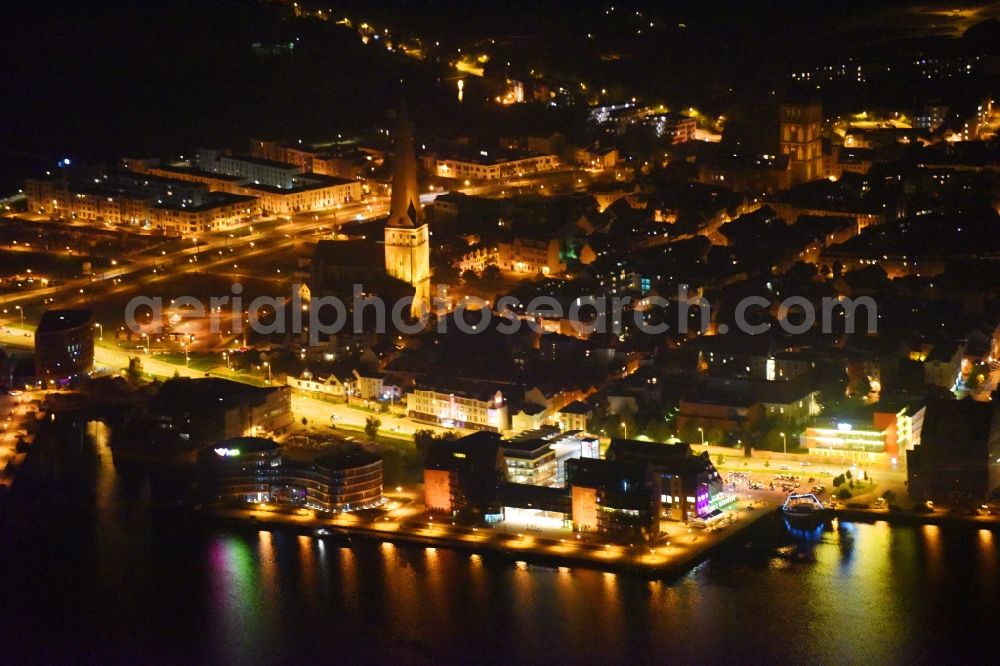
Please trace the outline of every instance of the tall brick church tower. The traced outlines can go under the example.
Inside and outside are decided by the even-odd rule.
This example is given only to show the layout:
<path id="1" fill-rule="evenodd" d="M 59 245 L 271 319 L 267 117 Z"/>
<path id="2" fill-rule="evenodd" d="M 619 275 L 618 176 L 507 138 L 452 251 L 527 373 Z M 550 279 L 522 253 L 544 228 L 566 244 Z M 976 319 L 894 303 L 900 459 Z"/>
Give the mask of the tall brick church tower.
<path id="1" fill-rule="evenodd" d="M 430 299 L 429 231 L 421 205 L 417 183 L 417 166 L 412 143 L 412 127 L 407 118 L 404 108 L 400 109 L 394 144 L 395 157 L 389 217 L 385 232 L 385 266 L 387 274 L 414 286 L 415 292 L 411 314 L 416 318 L 422 311 L 429 311 Z"/>
<path id="2" fill-rule="evenodd" d="M 822 107 L 820 103 L 797 104 L 788 103 L 781 106 L 780 113 L 780 144 L 781 152 L 789 156 L 792 185 L 825 177 L 823 166 L 822 141 Z"/>

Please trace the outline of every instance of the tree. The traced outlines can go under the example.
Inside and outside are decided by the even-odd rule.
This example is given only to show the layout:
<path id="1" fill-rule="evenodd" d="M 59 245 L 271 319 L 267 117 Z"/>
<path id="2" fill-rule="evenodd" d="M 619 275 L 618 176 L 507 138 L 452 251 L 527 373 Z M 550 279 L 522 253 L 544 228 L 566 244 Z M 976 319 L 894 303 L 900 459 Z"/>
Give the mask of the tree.
<path id="1" fill-rule="evenodd" d="M 303 426 L 307 426 L 308 424 L 308 420 L 307 418 L 303 416 L 301 420 L 301 422 Z"/>
<path id="2" fill-rule="evenodd" d="M 773 427 L 765 432 L 761 442 L 760 443 L 762 448 L 766 450 L 779 452 L 783 451 L 784 445 L 784 440 L 781 435 L 781 430 L 777 427 Z"/>
<path id="3" fill-rule="evenodd" d="M 143 369 L 142 359 L 138 357 L 129 357 L 129 362 L 126 371 L 128 381 L 133 384 L 137 384 L 142 381 Z"/>
<path id="4" fill-rule="evenodd" d="M 662 416 L 653 416 L 646 424 L 643 430 L 645 435 L 654 441 L 662 442 L 667 441 L 673 431 Z"/>
<path id="5" fill-rule="evenodd" d="M 852 497 L 852 493 L 846 488 L 841 488 L 837 494 L 837 498 L 841 500 L 845 500 Z"/>
<path id="6" fill-rule="evenodd" d="M 381 419 L 376 416 L 369 416 L 366 420 L 364 430 L 367 436 L 371 439 L 375 439 L 382 425 Z"/>
<path id="7" fill-rule="evenodd" d="M 461 273 L 462 282 L 466 284 L 470 284 L 474 283 L 478 281 L 478 275 L 472 269 L 468 269 Z"/>
<path id="8" fill-rule="evenodd" d="M 724 455 L 720 453 L 717 458 L 716 465 L 718 466 L 722 466 L 726 463 L 726 459 Z"/>
<path id="9" fill-rule="evenodd" d="M 500 269 L 495 265 L 492 264 L 485 267 L 482 274 L 482 281 L 489 285 L 494 285 L 498 283 L 502 275 Z"/>
<path id="10" fill-rule="evenodd" d="M 456 435 L 451 432 L 444 432 L 439 435 L 435 435 L 433 431 L 428 429 L 416 430 L 413 436 L 416 449 L 419 451 L 424 452 L 436 443 L 456 439 Z"/>
<path id="11" fill-rule="evenodd" d="M 834 477 L 832 481 L 833 486 L 836 487 L 844 484 L 845 480 L 844 476 L 843 475 L 839 475 L 835 477 Z"/>
<path id="12" fill-rule="evenodd" d="M 847 480 L 851 480 L 852 478 L 852 472 L 849 470 L 847 470 L 844 475 Z"/>
<path id="13" fill-rule="evenodd" d="M 848 390 L 849 397 L 858 397 L 863 398 L 869 394 L 872 390 L 872 385 L 867 375 L 860 371 L 849 375 Z"/>
<path id="14" fill-rule="evenodd" d="M 896 493 L 892 489 L 888 489 L 883 492 L 882 497 L 888 504 L 894 501 L 896 497 Z"/>
<path id="15" fill-rule="evenodd" d="M 434 280 L 437 282 L 452 285 L 458 284 L 461 274 L 457 268 L 450 264 L 442 264 L 437 267 L 434 272 Z"/>
<path id="16" fill-rule="evenodd" d="M 422 452 L 428 450 L 435 440 L 434 432 L 426 428 L 420 430 L 416 430 L 413 435 L 414 443 L 417 450 Z"/>
<path id="17" fill-rule="evenodd" d="M 978 391 L 981 387 L 990 373 L 990 368 L 988 364 L 984 362 L 979 362 L 972 367 L 965 382 L 966 389 L 971 392 Z"/>

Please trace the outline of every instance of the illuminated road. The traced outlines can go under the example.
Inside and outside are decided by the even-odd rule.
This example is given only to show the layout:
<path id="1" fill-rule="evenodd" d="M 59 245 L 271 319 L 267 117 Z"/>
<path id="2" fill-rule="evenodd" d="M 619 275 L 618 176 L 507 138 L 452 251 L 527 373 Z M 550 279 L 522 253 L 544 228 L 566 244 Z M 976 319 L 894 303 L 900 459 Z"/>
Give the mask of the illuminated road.
<path id="1" fill-rule="evenodd" d="M 100 342 L 95 347 L 95 370 L 117 375 L 128 366 L 131 357 L 141 358 L 144 374 L 168 379 L 175 375 L 195 378 L 209 376 L 241 381 L 241 377 L 221 367 L 207 372 L 161 360 L 140 350 L 124 350 Z M 374 413 L 339 404 L 292 393 L 292 410 L 295 421 L 299 423 L 304 416 L 311 427 L 322 427 L 327 426 L 354 431 L 347 434 L 356 435 L 363 430 L 367 418 Z M 386 435 L 411 436 L 415 431 L 428 429 L 438 433 L 449 431 L 458 434 L 469 432 L 454 428 L 450 429 L 413 421 L 406 417 L 384 414 L 378 414 L 382 424 L 381 432 Z M 8 328 L 0 328 L 0 344 L 27 349 L 33 348 L 33 336 L 27 327 L 12 326 Z"/>
<path id="2" fill-rule="evenodd" d="M 250 248 L 258 249 L 252 254 L 241 253 L 239 257 L 242 261 L 265 253 L 266 247 L 274 251 L 282 240 L 305 236 L 318 232 L 333 231 L 345 223 L 376 219 L 388 213 L 388 197 L 377 197 L 370 201 L 344 205 L 336 209 L 296 214 L 290 217 L 277 217 L 277 224 L 271 225 L 271 220 L 261 220 L 252 224 L 204 235 L 180 249 L 155 255 L 136 257 L 100 271 L 100 275 L 64 281 L 59 284 L 0 296 L 5 308 L 20 304 L 37 304 L 67 307 L 89 297 L 99 297 L 104 284 L 115 284 L 128 276 L 165 273 L 176 275 L 178 269 L 205 270 L 231 262 L 226 256 Z M 534 174 L 515 180 L 464 185 L 458 180 L 448 190 L 483 196 L 502 196 L 527 189 L 541 193 L 559 186 L 572 185 L 575 171 L 556 170 Z M 430 192 L 421 195 L 422 202 L 427 205 L 446 190 Z M 52 224 L 66 227 L 87 225 L 58 220 Z M 209 256 L 221 253 L 221 259 L 206 266 Z M 254 230 L 254 224 L 268 228 Z"/>
<path id="3" fill-rule="evenodd" d="M 345 404 L 333 403 L 292 393 L 292 406 L 296 420 L 306 417 L 311 425 L 330 425 L 337 428 L 363 429 L 367 418 L 375 414 L 367 411 L 351 407 Z M 468 431 L 455 428 L 449 429 L 414 421 L 406 417 L 386 414 L 377 414 L 382 423 L 381 433 L 390 435 L 411 436 L 416 430 L 431 430 L 437 433 L 450 432 L 465 435 Z"/>
<path id="4" fill-rule="evenodd" d="M 38 301 L 44 298 L 50 298 L 60 301 L 67 296 L 89 293 L 94 285 L 140 273 L 156 271 L 161 266 L 189 267 L 193 270 L 206 268 L 204 263 L 190 264 L 187 260 L 197 255 L 199 259 L 220 251 L 225 253 L 261 244 L 266 246 L 273 241 L 335 228 L 343 223 L 360 219 L 374 219 L 387 213 L 387 203 L 359 203 L 344 206 L 339 209 L 310 214 L 298 215 L 292 218 L 279 218 L 282 222 L 265 230 L 255 230 L 244 235 L 229 237 L 230 231 L 242 232 L 254 226 L 228 230 L 199 238 L 199 242 L 175 251 L 136 259 L 101 271 L 100 278 L 90 277 L 66 281 L 58 285 L 5 295 L 3 299 L 5 306 Z"/>

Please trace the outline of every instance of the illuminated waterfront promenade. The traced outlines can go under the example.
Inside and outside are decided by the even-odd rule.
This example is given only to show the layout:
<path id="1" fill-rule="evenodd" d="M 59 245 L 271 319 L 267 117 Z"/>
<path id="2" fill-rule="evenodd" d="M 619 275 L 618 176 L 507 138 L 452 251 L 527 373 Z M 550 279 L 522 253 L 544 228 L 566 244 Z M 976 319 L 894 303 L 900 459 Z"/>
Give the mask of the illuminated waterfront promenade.
<path id="1" fill-rule="evenodd" d="M 780 502 L 769 500 L 755 500 L 753 509 L 741 508 L 732 512 L 733 520 L 724 528 L 711 531 L 692 527 L 679 523 L 664 523 L 665 533 L 653 544 L 610 542 L 593 533 L 575 533 L 569 530 L 531 530 L 501 523 L 491 526 L 466 526 L 453 523 L 448 517 L 432 516 L 411 505 L 402 506 L 390 498 L 389 506 L 398 506 L 375 518 L 365 518 L 357 514 L 341 514 L 331 519 L 315 518 L 311 512 L 290 513 L 268 507 L 251 509 L 229 508 L 209 509 L 207 515 L 224 521 L 268 529 L 284 529 L 338 539 L 357 538 L 503 555 L 515 561 L 557 565 L 574 565 L 600 569 L 640 571 L 667 578 L 681 575 L 734 537 L 780 509 Z"/>

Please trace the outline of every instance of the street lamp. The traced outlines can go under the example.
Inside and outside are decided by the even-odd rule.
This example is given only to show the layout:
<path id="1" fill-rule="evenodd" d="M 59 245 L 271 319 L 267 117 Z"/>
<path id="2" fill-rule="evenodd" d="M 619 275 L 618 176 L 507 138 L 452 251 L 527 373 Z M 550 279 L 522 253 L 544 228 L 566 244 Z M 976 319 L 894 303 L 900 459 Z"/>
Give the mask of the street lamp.
<path id="1" fill-rule="evenodd" d="M 95 322 L 94 327 L 99 329 L 99 339 L 103 341 L 103 326 L 100 322 Z"/>
<path id="2" fill-rule="evenodd" d="M 623 429 L 623 438 L 627 440 L 627 426 L 626 422 L 622 421 L 620 424 Z"/>
<path id="3" fill-rule="evenodd" d="M 787 454 L 787 441 L 786 434 L 785 432 L 781 432 L 780 434 L 783 440 L 783 450 L 784 454 Z"/>
<path id="4" fill-rule="evenodd" d="M 263 365 L 266 369 L 267 367 L 268 375 L 267 383 L 270 384 L 272 379 L 271 372 L 271 367 L 269 363 L 269 362 L 264 361 Z"/>
<path id="5" fill-rule="evenodd" d="M 230 371 L 232 370 L 229 360 L 229 357 L 228 352 L 224 351 L 223 350 L 222 355 L 227 367 L 227 370 Z"/>
<path id="6" fill-rule="evenodd" d="M 20 321 L 22 328 L 24 324 L 24 312 L 22 306 L 18 305 L 14 307 L 19 311 L 20 317 Z"/>
<path id="7" fill-rule="evenodd" d="M 185 357 L 185 365 L 187 366 L 189 362 L 189 359 L 188 346 L 186 341 L 182 341 L 182 348 L 184 349 Z"/>
<path id="8" fill-rule="evenodd" d="M 697 429 L 700 434 L 702 447 L 703 446 L 705 446 L 705 441 L 704 432 L 702 427 L 698 427 Z"/>

